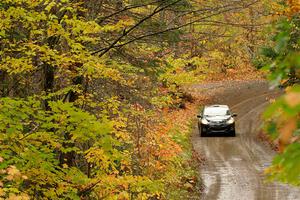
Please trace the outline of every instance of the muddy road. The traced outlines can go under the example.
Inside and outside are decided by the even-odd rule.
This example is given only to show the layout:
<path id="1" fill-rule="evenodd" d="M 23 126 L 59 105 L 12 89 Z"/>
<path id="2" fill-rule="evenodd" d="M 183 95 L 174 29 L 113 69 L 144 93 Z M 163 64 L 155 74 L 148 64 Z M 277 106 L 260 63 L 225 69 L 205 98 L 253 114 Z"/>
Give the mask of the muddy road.
<path id="1" fill-rule="evenodd" d="M 233 81 L 228 82 L 200 85 L 195 85 L 194 88 L 200 92 L 204 92 L 212 96 L 212 103 L 227 104 L 230 106 L 232 111 L 238 114 L 236 121 L 236 127 L 237 137 L 211 137 L 201 138 L 196 127 L 192 139 L 195 150 L 207 159 L 205 164 L 201 168 L 201 174 L 205 187 L 202 199 L 209 200 L 300 200 L 300 189 L 277 183 L 266 183 L 264 178 L 263 171 L 270 163 L 275 153 L 271 149 L 256 138 L 261 122 L 260 116 L 264 109 L 268 104 L 268 99 L 278 95 L 278 91 L 270 91 L 267 83 L 260 81 L 251 81 L 243 82 Z"/>

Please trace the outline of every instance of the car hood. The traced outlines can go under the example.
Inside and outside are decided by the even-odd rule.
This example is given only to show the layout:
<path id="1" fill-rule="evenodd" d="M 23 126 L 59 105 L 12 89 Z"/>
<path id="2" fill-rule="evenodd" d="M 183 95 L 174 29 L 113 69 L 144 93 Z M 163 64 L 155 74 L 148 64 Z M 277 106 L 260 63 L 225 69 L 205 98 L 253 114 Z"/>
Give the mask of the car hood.
<path id="1" fill-rule="evenodd" d="M 209 116 L 205 117 L 206 120 L 210 122 L 222 122 L 227 121 L 232 117 L 230 115 L 226 115 L 224 116 Z"/>

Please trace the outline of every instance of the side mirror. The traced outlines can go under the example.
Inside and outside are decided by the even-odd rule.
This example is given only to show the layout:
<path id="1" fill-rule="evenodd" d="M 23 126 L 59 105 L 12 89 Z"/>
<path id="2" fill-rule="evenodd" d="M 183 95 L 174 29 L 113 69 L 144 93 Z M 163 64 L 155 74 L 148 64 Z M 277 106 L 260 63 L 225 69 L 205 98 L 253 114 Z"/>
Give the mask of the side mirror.
<path id="1" fill-rule="evenodd" d="M 232 117 L 237 117 L 237 115 L 238 114 L 234 113 L 233 112 Z"/>
<path id="2" fill-rule="evenodd" d="M 200 114 L 196 116 L 198 117 L 196 118 L 202 118 L 202 115 Z"/>

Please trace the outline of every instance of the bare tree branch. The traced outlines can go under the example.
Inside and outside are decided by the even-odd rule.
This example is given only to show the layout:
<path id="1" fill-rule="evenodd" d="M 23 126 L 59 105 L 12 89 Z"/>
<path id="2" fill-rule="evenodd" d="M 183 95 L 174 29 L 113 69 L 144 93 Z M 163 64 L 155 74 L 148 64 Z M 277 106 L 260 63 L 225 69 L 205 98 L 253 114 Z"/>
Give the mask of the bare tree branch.
<path id="1" fill-rule="evenodd" d="M 109 50 L 113 48 L 117 48 L 122 47 L 136 41 L 149 37 L 162 34 L 168 32 L 180 29 L 184 27 L 188 26 L 192 24 L 204 22 L 202 21 L 204 20 L 230 11 L 243 9 L 247 8 L 252 5 L 258 2 L 260 0 L 257 0 L 255 1 L 243 6 L 233 7 L 225 9 L 209 15 L 196 19 L 184 24 L 163 30 L 156 32 L 151 33 L 144 35 L 138 36 L 133 39 L 121 44 L 116 45 L 116 43 L 112 46 L 100 49 L 97 51 L 92 54 L 94 54 L 103 51 Z M 204 33 L 198 33 L 201 34 L 206 34 Z M 218 36 L 216 33 L 215 36 Z M 122 38 L 126 36 L 122 35 L 123 36 Z M 101 53 L 100 57 L 102 55 Z M 119 39 L 118 41 L 120 41 Z"/>
<path id="2" fill-rule="evenodd" d="M 131 32 L 138 27 L 143 23 L 154 16 L 155 15 L 165 9 L 176 4 L 183 0 L 177 0 L 173 2 L 168 4 L 167 5 L 162 7 L 158 6 L 156 7 L 152 13 L 144 18 L 138 22 L 133 26 L 127 30 L 126 29 L 124 30 L 122 35 L 119 37 L 113 42 L 112 42 L 110 46 L 104 49 L 101 49 L 96 51 L 91 54 L 93 55 L 99 53 L 101 54 L 98 56 L 102 57 L 105 54 L 117 44 L 122 38 L 126 36 Z"/>
<path id="3" fill-rule="evenodd" d="M 236 23 L 224 22 L 220 21 L 208 20 L 204 20 L 206 21 L 202 21 L 207 23 L 202 23 L 203 25 L 207 25 L 211 26 L 215 25 L 216 26 L 221 26 L 226 25 L 239 27 L 246 28 L 260 27 L 263 26 L 267 25 L 270 23 L 254 24 L 242 24 Z"/>
<path id="4" fill-rule="evenodd" d="M 108 15 L 101 18 L 98 23 L 102 23 L 106 20 L 116 15 L 121 14 L 121 13 L 132 9 L 144 7 L 150 5 L 155 5 L 153 4 L 158 3 L 161 1 L 159 0 L 155 1 L 154 1 L 147 3 L 142 4 L 134 5 L 127 6 L 122 9 L 117 11 L 113 13 Z"/>

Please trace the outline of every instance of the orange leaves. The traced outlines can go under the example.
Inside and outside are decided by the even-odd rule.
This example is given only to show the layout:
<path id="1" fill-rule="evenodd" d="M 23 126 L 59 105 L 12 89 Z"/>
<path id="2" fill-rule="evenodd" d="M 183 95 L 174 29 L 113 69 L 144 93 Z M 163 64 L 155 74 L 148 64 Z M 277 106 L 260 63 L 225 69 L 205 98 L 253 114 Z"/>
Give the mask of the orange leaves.
<path id="1" fill-rule="evenodd" d="M 277 2 L 276 2 L 272 4 L 277 6 L 274 6 L 273 10 L 275 10 L 277 15 L 284 15 L 290 17 L 298 13 L 299 13 L 300 9 L 300 0 L 287 0 L 286 3 L 287 3 L 287 7 L 285 6 L 281 6 L 283 5 Z"/>
<path id="2" fill-rule="evenodd" d="M 291 14 L 295 14 L 299 12 L 300 10 L 300 0 L 288 0 L 288 3 L 290 7 L 290 12 Z"/>
<path id="3" fill-rule="evenodd" d="M 16 188 L 15 189 L 14 182 L 23 182 L 21 181 L 26 180 L 29 178 L 26 176 L 21 174 L 20 170 L 15 166 L 11 165 L 5 169 L 3 169 L 0 171 L 0 175 L 4 175 L 5 177 L 0 182 L 0 199 L 17 200 L 28 200 L 30 199 L 28 195 L 27 194 L 20 191 L 18 190 L 20 189 Z M 0 157 L 0 163 L 4 161 L 2 157 Z"/>
<path id="4" fill-rule="evenodd" d="M 14 166 L 10 166 L 7 170 L 7 172 L 8 176 L 6 177 L 8 180 L 12 180 L 16 177 L 20 176 L 21 174 L 19 170 Z"/>
<path id="5" fill-rule="evenodd" d="M 190 119 L 196 115 L 197 108 L 196 104 L 186 103 L 186 109 L 174 110 L 167 109 L 163 109 L 161 113 L 161 121 L 164 121 L 160 125 L 152 127 L 148 127 L 147 133 L 144 139 L 146 145 L 142 145 L 142 161 L 144 168 L 148 168 L 147 171 L 150 175 L 158 174 L 162 174 L 169 170 L 170 166 L 170 163 L 177 159 L 180 154 L 184 151 L 182 146 L 183 138 L 187 138 L 190 131 L 189 127 Z"/>
<path id="6" fill-rule="evenodd" d="M 291 107 L 294 107 L 300 104 L 300 93 L 298 92 L 289 92 L 289 93 L 285 95 L 285 100 L 287 104 Z"/>
<path id="7" fill-rule="evenodd" d="M 283 152 L 284 149 L 289 143 L 293 133 L 297 127 L 297 120 L 294 116 L 293 118 L 289 118 L 285 121 L 284 126 L 282 126 L 279 130 L 280 134 L 279 139 L 279 151 L 282 152 Z"/>
<path id="8" fill-rule="evenodd" d="M 282 152 L 283 152 L 284 148 L 289 144 L 294 132 L 297 128 L 297 124 L 298 116 L 296 115 L 291 116 L 287 117 L 286 115 L 282 115 L 279 120 L 278 122 L 281 127 L 279 129 L 279 134 L 280 132 L 279 139 L 279 151 Z M 286 89 L 287 92 L 284 98 L 285 103 L 291 108 L 294 108 L 300 104 L 300 93 L 295 91 L 293 91 L 289 88 Z"/>

